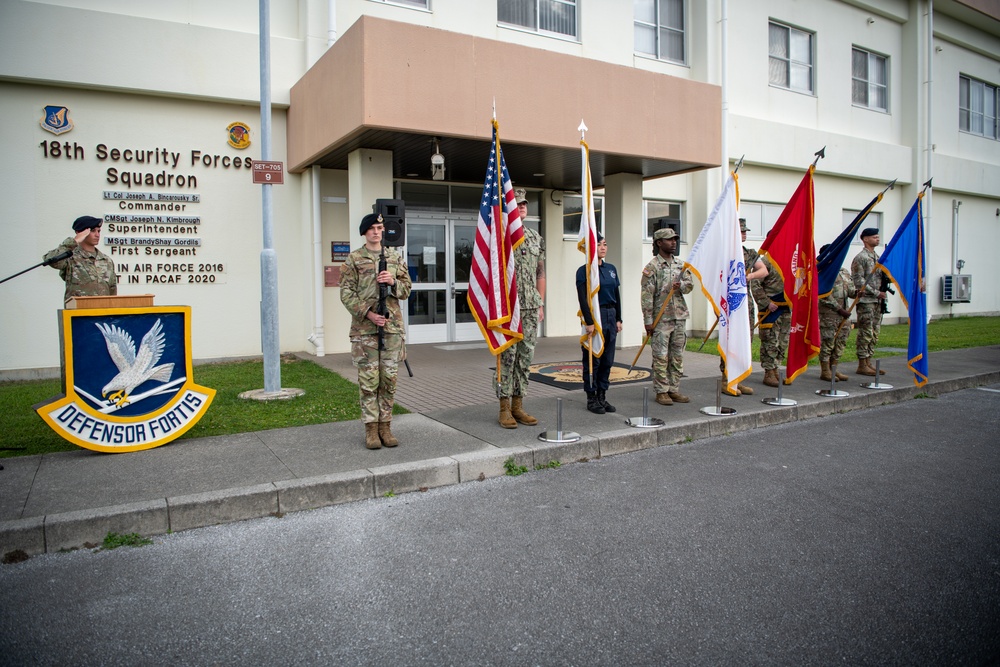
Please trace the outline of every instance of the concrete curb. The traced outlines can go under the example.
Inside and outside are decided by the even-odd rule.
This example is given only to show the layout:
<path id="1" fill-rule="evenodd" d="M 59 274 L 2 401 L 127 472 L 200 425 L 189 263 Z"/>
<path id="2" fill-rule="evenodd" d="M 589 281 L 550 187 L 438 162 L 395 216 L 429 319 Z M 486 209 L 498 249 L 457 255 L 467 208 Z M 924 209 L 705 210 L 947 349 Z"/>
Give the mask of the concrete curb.
<path id="1" fill-rule="evenodd" d="M 695 418 L 670 424 L 670 428 L 646 429 L 625 428 L 585 437 L 574 443 L 535 443 L 508 448 L 496 448 L 433 459 L 374 468 L 127 504 L 0 522 L 0 554 L 6 555 L 19 549 L 29 556 L 101 543 L 108 532 L 135 533 L 147 536 L 375 498 L 390 492 L 398 494 L 506 475 L 505 462 L 509 459 L 531 471 L 552 461 L 567 464 L 775 425 L 903 402 L 922 394 L 933 396 L 1000 382 L 1000 370 L 961 378 L 930 382 L 921 389 L 911 385 L 867 393 L 852 392 L 848 397 L 708 420 Z"/>

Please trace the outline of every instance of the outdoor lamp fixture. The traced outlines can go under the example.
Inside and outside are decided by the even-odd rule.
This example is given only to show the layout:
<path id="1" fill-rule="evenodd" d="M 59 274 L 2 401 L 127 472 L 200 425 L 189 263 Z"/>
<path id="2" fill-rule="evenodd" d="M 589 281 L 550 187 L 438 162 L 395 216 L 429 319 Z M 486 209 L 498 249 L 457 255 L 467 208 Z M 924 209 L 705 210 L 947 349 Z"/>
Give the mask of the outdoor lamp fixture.
<path id="1" fill-rule="evenodd" d="M 439 142 L 439 138 L 434 138 L 435 147 L 435 151 L 431 158 L 431 170 L 432 180 L 444 180 L 445 174 L 445 157 L 440 153 Z"/>

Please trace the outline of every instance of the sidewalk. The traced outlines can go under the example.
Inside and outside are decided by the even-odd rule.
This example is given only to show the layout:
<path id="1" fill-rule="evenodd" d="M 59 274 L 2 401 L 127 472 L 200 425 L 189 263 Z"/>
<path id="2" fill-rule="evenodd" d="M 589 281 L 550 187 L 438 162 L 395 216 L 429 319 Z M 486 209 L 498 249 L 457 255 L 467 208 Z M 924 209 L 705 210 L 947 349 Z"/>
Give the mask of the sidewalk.
<path id="1" fill-rule="evenodd" d="M 652 401 L 651 381 L 613 387 L 608 396 L 619 412 L 600 416 L 585 411 L 585 394 L 533 382 L 524 406 L 541 421 L 537 426 L 506 430 L 496 423 L 498 407 L 491 385 L 493 358 L 482 343 L 409 346 L 409 359 L 415 377 L 400 376 L 396 399 L 413 413 L 394 417 L 393 429 L 402 444 L 396 449 L 365 450 L 362 423 L 356 421 L 178 441 L 158 448 L 126 454 L 100 454 L 86 450 L 4 459 L 0 479 L 0 556 L 19 549 L 30 555 L 100 543 L 108 532 L 152 535 L 413 491 L 504 475 L 507 458 L 530 469 L 553 460 L 568 463 L 902 401 L 924 393 L 932 396 L 968 387 L 1000 383 L 1000 345 L 930 354 L 931 381 L 923 389 L 914 388 L 902 355 L 881 361 L 893 389 L 873 390 L 859 386 L 871 380 L 844 369 L 852 378 L 836 387 L 851 394 L 845 398 L 825 398 L 814 392 L 829 388 L 814 368 L 781 391 L 798 405 L 774 408 L 760 399 L 776 397 L 777 389 L 764 387 L 759 367 L 748 382 L 756 391 L 755 396 L 724 397 L 723 405 L 737 409 L 736 416 L 714 418 L 699 411 L 716 404 L 718 357 L 687 352 L 682 390 L 692 403 L 665 407 Z M 539 339 L 535 363 L 573 361 L 579 357 L 575 338 Z M 318 358 L 303 352 L 302 356 L 354 380 L 355 372 L 346 353 Z M 658 429 L 631 428 L 624 420 L 642 416 L 643 388 L 650 388 L 649 416 L 664 419 L 667 425 Z M 575 443 L 540 442 L 540 433 L 556 430 L 557 401 L 562 398 L 563 430 L 581 435 Z M 617 361 L 630 364 L 637 347 L 618 351 Z M 649 365 L 648 349 L 638 365 Z"/>

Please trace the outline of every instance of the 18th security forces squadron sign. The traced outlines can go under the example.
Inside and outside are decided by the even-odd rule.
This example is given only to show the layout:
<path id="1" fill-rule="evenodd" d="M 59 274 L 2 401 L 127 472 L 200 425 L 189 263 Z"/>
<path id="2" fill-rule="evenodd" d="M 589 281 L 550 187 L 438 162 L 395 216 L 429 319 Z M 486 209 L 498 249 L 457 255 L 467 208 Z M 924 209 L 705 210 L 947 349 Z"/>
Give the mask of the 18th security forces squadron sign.
<path id="1" fill-rule="evenodd" d="M 190 344 L 190 306 L 168 306 L 164 307 L 120 308 L 61 311 L 61 332 L 63 351 L 64 394 L 34 407 L 39 414 L 62 438 L 88 449 L 105 452 L 128 452 L 153 448 L 176 439 L 197 423 L 212 402 L 216 390 L 193 383 Z"/>

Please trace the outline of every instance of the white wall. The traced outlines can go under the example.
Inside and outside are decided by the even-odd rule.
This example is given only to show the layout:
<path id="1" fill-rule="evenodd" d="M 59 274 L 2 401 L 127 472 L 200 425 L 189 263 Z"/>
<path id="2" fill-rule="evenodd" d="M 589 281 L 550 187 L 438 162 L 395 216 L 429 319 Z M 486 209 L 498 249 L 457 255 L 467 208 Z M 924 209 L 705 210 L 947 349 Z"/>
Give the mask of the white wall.
<path id="1" fill-rule="evenodd" d="M 72 234 L 71 223 L 79 215 L 129 214 L 101 195 L 106 190 L 130 192 L 164 191 L 199 194 L 202 200 L 175 214 L 201 216 L 198 235 L 203 241 L 195 257 L 131 256 L 111 255 L 119 265 L 128 265 L 129 271 L 119 270 L 121 294 L 155 293 L 157 305 L 187 304 L 193 306 L 193 356 L 203 358 L 259 354 L 260 253 L 262 238 L 260 186 L 252 184 L 250 169 L 192 164 L 191 153 L 246 158 L 260 156 L 256 144 L 241 152 L 227 145 L 226 125 L 239 119 L 257 127 L 256 108 L 62 88 L 0 83 L 0 115 L 7 120 L 0 128 L 0 145 L 6 155 L 19 157 L 3 161 L 0 172 L 7 196 L 0 200 L 0 213 L 7 239 L 0 249 L 0 265 L 13 271 L 41 262 L 43 254 Z M 7 343 L 0 352 L 0 369 L 59 366 L 55 311 L 61 307 L 64 285 L 54 269 L 41 267 L 0 286 L 4 315 L 0 323 L 0 334 Z M 303 349 L 309 302 L 300 286 L 307 280 L 308 237 L 303 237 L 303 214 L 298 200 L 299 177 L 286 176 L 286 186 L 274 186 L 274 225 L 279 267 L 282 348 Z M 188 284 L 175 285 L 144 282 L 149 275 L 175 275 L 175 271 L 142 272 L 140 284 L 129 283 L 137 263 L 222 263 L 225 268 L 214 285 Z M 108 183 L 109 168 L 121 171 L 192 176 L 198 180 L 194 188 L 129 187 Z M 120 149 L 163 149 L 180 154 L 177 166 L 133 163 L 98 157 L 98 144 Z M 67 105 L 76 128 L 57 137 L 38 127 L 44 104 Z M 75 158 L 45 156 L 40 143 L 70 145 Z M 284 155 L 284 114 L 274 116 L 275 154 Z M 106 222 L 101 251 L 112 254 L 103 242 L 114 235 Z M 168 239 L 182 234 L 144 234 Z"/>

